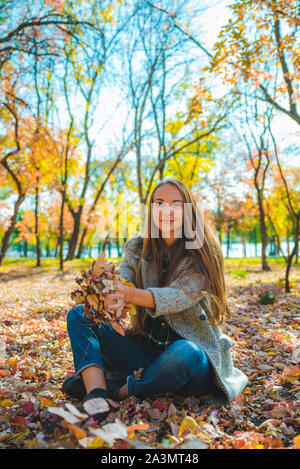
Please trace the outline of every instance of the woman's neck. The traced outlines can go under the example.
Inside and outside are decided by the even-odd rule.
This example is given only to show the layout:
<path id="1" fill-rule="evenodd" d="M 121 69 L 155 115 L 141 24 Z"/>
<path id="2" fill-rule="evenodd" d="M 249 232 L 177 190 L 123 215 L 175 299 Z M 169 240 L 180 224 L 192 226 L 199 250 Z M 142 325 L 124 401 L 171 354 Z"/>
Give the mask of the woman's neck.
<path id="1" fill-rule="evenodd" d="M 167 250 L 167 252 L 169 252 L 174 249 L 175 246 L 178 242 L 179 244 L 179 238 L 163 238 L 163 240 L 166 246 Z"/>

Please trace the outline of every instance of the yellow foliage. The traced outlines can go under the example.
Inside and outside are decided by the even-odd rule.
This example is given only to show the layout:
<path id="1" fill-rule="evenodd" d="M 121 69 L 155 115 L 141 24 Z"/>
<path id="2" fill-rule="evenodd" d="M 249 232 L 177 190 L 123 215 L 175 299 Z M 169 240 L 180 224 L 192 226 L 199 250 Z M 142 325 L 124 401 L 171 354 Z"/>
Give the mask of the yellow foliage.
<path id="1" fill-rule="evenodd" d="M 178 431 L 177 438 L 179 439 L 184 432 L 188 429 L 193 430 L 197 428 L 198 426 L 198 422 L 197 424 L 196 420 L 189 416 L 185 416 L 180 425 Z"/>
<path id="2" fill-rule="evenodd" d="M 8 399 L 5 399 L 1 401 L 1 407 L 4 407 L 11 406 L 15 403 L 14 402 Z"/>

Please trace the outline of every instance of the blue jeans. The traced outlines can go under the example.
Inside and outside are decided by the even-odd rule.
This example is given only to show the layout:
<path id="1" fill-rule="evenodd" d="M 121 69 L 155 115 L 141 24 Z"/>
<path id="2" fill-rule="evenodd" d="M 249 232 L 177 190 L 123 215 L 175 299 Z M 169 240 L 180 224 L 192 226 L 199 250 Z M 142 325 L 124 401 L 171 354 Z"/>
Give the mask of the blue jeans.
<path id="1" fill-rule="evenodd" d="M 107 377 L 107 369 L 116 371 L 127 380 L 127 388 L 128 396 L 133 396 L 142 399 L 158 394 L 173 393 L 185 396 L 194 396 L 198 397 L 210 393 L 215 386 L 213 382 L 211 368 L 206 355 L 201 348 L 189 340 L 179 339 L 174 342 L 163 351 L 155 350 L 133 336 L 123 336 L 116 332 L 112 327 L 103 321 L 100 328 L 99 323 L 86 318 L 83 313 L 83 305 L 78 305 L 68 311 L 67 320 L 67 328 L 71 345 L 75 370 L 75 374 L 80 374 L 82 370 L 92 365 L 99 366 Z M 144 368 L 139 378 L 135 379 L 134 372 L 140 368 Z"/>

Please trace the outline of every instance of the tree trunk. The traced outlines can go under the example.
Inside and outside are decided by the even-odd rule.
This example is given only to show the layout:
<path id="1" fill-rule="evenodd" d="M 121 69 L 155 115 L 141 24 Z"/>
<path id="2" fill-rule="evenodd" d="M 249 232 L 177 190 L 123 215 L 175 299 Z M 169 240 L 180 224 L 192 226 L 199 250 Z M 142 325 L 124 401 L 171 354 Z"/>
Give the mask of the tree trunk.
<path id="1" fill-rule="evenodd" d="M 39 193 L 38 180 L 37 178 L 37 182 L 35 194 L 35 227 L 36 247 L 36 258 L 37 262 L 36 263 L 36 267 L 40 267 L 41 265 L 41 257 L 40 240 L 38 223 L 39 219 Z"/>
<path id="2" fill-rule="evenodd" d="M 227 250 L 226 255 L 227 259 L 229 257 L 230 243 L 230 229 L 231 228 L 227 227 Z"/>
<path id="3" fill-rule="evenodd" d="M 74 219 L 74 225 L 72 234 L 69 241 L 69 248 L 66 260 L 73 260 L 78 240 L 80 228 L 80 221 L 81 219 L 82 205 L 77 212 L 76 211 L 73 217 Z"/>
<path id="4" fill-rule="evenodd" d="M 19 193 L 18 199 L 17 200 L 14 205 L 14 211 L 12 217 L 11 217 L 9 225 L 3 236 L 1 249 L 0 256 L 0 265 L 1 265 L 7 251 L 9 247 L 9 241 L 12 233 L 14 229 L 19 208 L 23 201 L 24 201 L 25 195 L 24 193 Z"/>
<path id="5" fill-rule="evenodd" d="M 107 234 L 104 240 L 103 246 L 102 249 L 105 253 L 106 246 L 108 246 L 109 242 L 109 234 Z"/>
<path id="6" fill-rule="evenodd" d="M 164 167 L 165 165 L 164 164 L 160 166 L 159 171 L 159 177 L 160 181 L 162 181 L 164 177 Z"/>
<path id="7" fill-rule="evenodd" d="M 120 243 L 118 235 L 116 238 L 116 242 L 118 257 L 121 257 L 121 250 Z"/>
<path id="8" fill-rule="evenodd" d="M 55 250 L 55 254 L 54 257 L 56 258 L 58 254 L 59 243 L 59 239 L 57 239 Z"/>
<path id="9" fill-rule="evenodd" d="M 299 238 L 299 231 L 300 213 L 297 214 L 296 223 L 295 240 L 293 249 L 290 256 L 289 255 L 288 259 L 285 276 L 285 291 L 286 293 L 290 293 L 289 275 L 293 260 L 293 258 L 296 254 L 298 252 Z"/>
<path id="10" fill-rule="evenodd" d="M 86 236 L 87 232 L 87 227 L 85 226 L 83 230 L 79 245 L 77 252 L 76 258 L 78 259 L 81 258 L 84 245 L 84 240 Z"/>
<path id="11" fill-rule="evenodd" d="M 242 242 L 243 246 L 243 257 L 245 258 L 247 257 L 246 242 L 243 238 Z"/>
<path id="12" fill-rule="evenodd" d="M 64 215 L 65 195 L 65 188 L 62 192 L 61 207 L 60 213 L 59 228 L 59 236 L 60 256 L 60 270 L 63 271 L 63 261 L 64 263 L 63 254 L 63 241 L 64 243 L 63 234 L 63 223 Z"/>
<path id="13" fill-rule="evenodd" d="M 275 238 L 276 237 L 272 236 L 270 238 L 270 249 L 269 256 L 274 256 L 275 254 Z"/>
<path id="14" fill-rule="evenodd" d="M 24 240 L 24 257 L 27 258 L 28 256 L 28 244 L 27 240 Z"/>
<path id="15" fill-rule="evenodd" d="M 222 229 L 221 226 L 218 230 L 220 245 L 222 245 L 223 240 L 223 236 Z"/>
<path id="16" fill-rule="evenodd" d="M 267 262 L 266 257 L 267 236 L 266 231 L 265 216 L 261 191 L 259 189 L 257 190 L 258 196 L 259 211 L 260 229 L 261 235 L 262 251 L 261 258 L 263 271 L 267 271 L 271 270 Z"/>
<path id="17" fill-rule="evenodd" d="M 281 248 L 280 247 L 280 242 L 278 238 L 276 241 L 276 256 L 278 257 L 280 256 L 280 252 Z"/>

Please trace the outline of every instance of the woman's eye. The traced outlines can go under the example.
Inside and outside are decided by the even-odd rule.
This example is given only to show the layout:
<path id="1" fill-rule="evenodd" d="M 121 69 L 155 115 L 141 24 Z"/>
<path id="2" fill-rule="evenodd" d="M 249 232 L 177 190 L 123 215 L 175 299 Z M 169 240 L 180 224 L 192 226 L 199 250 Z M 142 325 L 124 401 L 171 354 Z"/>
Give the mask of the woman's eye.
<path id="1" fill-rule="evenodd" d="M 172 208 L 178 209 L 182 207 L 183 206 L 179 203 L 174 203 L 169 206 Z M 153 203 L 155 204 L 153 205 L 157 206 L 161 206 L 161 205 L 165 204 L 165 202 L 159 201 Z"/>
<path id="2" fill-rule="evenodd" d="M 181 204 L 179 203 L 175 203 L 170 206 L 174 209 L 177 209 L 177 211 L 180 207 L 181 209 Z"/>

